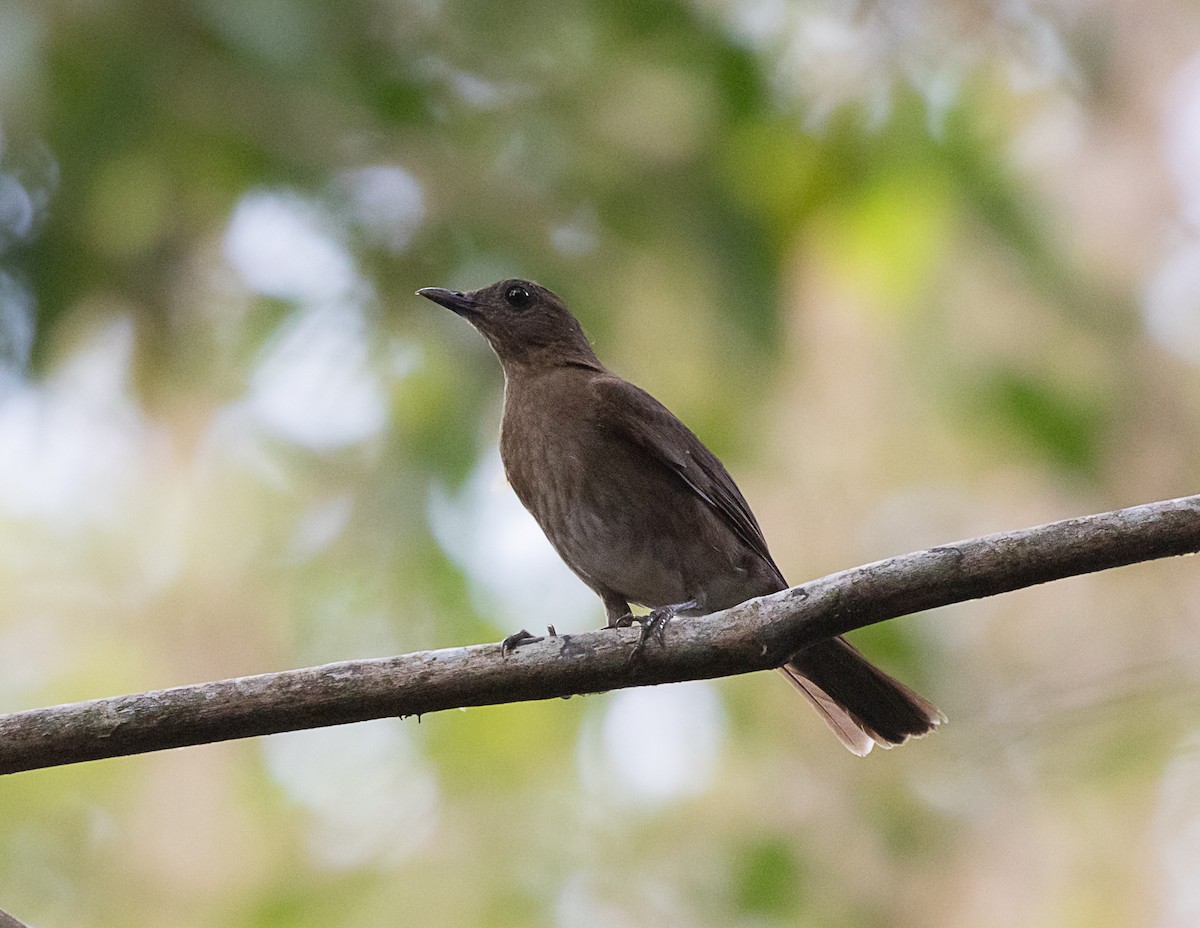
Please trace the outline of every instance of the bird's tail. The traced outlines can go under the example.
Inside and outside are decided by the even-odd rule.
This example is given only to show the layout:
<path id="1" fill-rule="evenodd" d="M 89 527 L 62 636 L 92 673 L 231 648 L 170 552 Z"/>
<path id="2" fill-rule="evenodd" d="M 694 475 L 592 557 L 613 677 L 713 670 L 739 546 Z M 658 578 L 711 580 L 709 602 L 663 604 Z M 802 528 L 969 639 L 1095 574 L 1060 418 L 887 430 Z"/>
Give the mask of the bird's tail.
<path id="1" fill-rule="evenodd" d="M 926 734 L 945 720 L 937 707 L 873 665 L 847 641 L 839 637 L 813 645 L 796 655 L 779 670 L 810 701 L 839 740 L 854 754 L 864 756 L 877 744 L 886 749 Z"/>

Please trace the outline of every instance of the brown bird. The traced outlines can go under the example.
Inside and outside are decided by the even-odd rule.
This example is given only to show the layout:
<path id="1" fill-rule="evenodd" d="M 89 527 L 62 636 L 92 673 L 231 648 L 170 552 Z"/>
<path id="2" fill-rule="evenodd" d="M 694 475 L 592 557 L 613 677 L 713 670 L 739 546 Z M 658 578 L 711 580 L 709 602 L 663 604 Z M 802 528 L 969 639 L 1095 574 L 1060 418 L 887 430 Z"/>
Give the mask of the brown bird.
<path id="1" fill-rule="evenodd" d="M 416 292 L 464 317 L 487 339 L 502 363 L 506 387 L 499 448 L 508 480 L 562 559 L 603 600 L 609 627 L 632 623 L 630 602 L 652 609 L 648 628 L 658 630 L 675 615 L 705 615 L 787 587 L 747 502 L 722 464 L 680 420 L 646 392 L 610 372 L 600 363 L 578 321 L 554 293 L 530 281 L 511 279 L 468 293 L 434 287 Z M 876 743 L 887 748 L 931 731 L 943 719 L 936 707 L 868 662 L 853 646 L 840 637 L 809 646 L 779 669 L 813 705 L 844 745 L 855 754 L 866 755 Z"/>

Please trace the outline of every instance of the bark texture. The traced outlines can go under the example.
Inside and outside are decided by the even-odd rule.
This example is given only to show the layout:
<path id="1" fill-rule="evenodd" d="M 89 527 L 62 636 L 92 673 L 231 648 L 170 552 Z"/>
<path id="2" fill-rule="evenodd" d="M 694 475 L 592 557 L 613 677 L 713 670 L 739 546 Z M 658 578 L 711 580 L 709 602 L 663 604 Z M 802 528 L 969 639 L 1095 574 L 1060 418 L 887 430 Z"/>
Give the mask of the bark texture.
<path id="1" fill-rule="evenodd" d="M 611 629 L 545 638 L 504 655 L 497 643 L 338 663 L 0 715 L 0 774 L 165 749 L 392 716 L 405 717 L 453 708 L 543 699 L 771 669 L 814 642 L 895 617 L 1077 575 L 1200 550 L 1200 496 L 1191 496 L 943 545 L 846 570 L 702 618 L 680 619 L 668 627 L 663 644 L 652 641 L 635 653 L 637 629 Z"/>

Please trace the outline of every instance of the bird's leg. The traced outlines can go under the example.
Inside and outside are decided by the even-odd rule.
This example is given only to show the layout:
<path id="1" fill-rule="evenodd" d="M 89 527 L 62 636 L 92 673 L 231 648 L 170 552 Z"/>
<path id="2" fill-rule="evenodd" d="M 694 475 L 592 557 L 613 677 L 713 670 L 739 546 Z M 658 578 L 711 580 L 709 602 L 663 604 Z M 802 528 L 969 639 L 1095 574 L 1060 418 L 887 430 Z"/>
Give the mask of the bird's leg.
<path id="1" fill-rule="evenodd" d="M 635 618 L 630 611 L 628 602 L 618 594 L 607 592 L 600 593 L 605 608 L 607 619 L 607 628 L 613 628 L 630 627 L 633 623 Z"/>
<path id="2" fill-rule="evenodd" d="M 601 597 L 605 607 L 608 620 L 607 628 L 625 628 L 637 624 L 641 626 L 641 634 L 633 653 L 638 654 L 645 645 L 646 641 L 652 637 L 663 643 L 666 625 L 679 613 L 697 608 L 698 604 L 694 599 L 681 603 L 658 607 L 645 616 L 638 616 L 631 613 L 627 601 L 618 594 L 602 592 Z"/>

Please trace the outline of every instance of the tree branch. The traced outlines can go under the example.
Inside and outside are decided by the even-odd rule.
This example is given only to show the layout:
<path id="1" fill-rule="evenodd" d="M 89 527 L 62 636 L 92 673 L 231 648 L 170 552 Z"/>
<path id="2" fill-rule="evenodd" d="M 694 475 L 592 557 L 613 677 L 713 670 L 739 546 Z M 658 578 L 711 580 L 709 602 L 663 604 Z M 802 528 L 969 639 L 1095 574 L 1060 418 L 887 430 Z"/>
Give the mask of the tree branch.
<path id="1" fill-rule="evenodd" d="M 2 911 L 0 911 L 0 928 L 27 928 L 27 926 L 13 917 Z"/>
<path id="2" fill-rule="evenodd" d="M 157 750 L 392 716 L 406 717 L 451 708 L 543 699 L 770 669 L 816 641 L 899 616 L 1067 577 L 1200 550 L 1200 495 L 957 542 L 850 569 L 703 618 L 678 621 L 669 626 L 663 646 L 651 642 L 631 659 L 639 631 L 626 628 L 550 637 L 504 656 L 496 643 L 339 663 L 0 715 L 0 774 Z"/>

